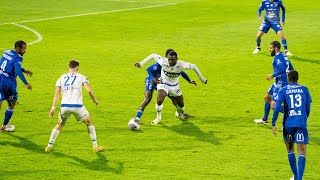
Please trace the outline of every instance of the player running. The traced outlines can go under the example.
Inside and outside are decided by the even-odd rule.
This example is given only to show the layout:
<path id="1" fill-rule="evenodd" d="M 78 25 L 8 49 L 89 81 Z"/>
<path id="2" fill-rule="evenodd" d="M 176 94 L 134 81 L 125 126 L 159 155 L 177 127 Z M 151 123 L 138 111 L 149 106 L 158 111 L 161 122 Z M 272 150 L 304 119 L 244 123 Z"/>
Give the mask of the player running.
<path id="1" fill-rule="evenodd" d="M 274 41 L 270 43 L 269 50 L 271 54 L 274 58 L 272 63 L 273 69 L 273 74 L 271 74 L 267 75 L 266 80 L 270 80 L 274 78 L 274 82 L 270 87 L 267 93 L 264 98 L 265 103 L 264 108 L 264 114 L 263 118 L 259 119 L 255 119 L 254 122 L 258 124 L 268 124 L 268 117 L 270 110 L 271 109 L 269 108 L 274 109 L 276 102 L 277 98 L 277 94 L 280 89 L 281 88 L 287 85 L 288 85 L 287 74 L 289 70 L 293 70 L 293 67 L 287 56 L 284 53 L 280 52 L 281 45 L 279 41 Z M 283 112 L 283 110 L 280 111 Z"/>
<path id="2" fill-rule="evenodd" d="M 200 79 L 204 84 L 207 84 L 207 80 L 203 77 L 200 71 L 196 65 L 186 62 L 179 60 L 175 51 L 168 52 L 167 58 L 163 58 L 156 54 L 151 54 L 141 62 L 134 64 L 139 68 L 149 61 L 154 59 L 162 66 L 161 77 L 161 81 L 157 85 L 158 92 L 157 95 L 156 112 L 157 110 L 157 118 L 150 123 L 157 124 L 161 119 L 161 114 L 163 107 L 163 101 L 167 95 L 176 97 L 177 103 L 177 110 L 179 114 L 184 114 L 184 102 L 183 98 L 182 93 L 179 87 L 179 82 L 178 84 L 180 73 L 185 69 L 192 69 L 196 72 Z"/>
<path id="3" fill-rule="evenodd" d="M 268 32 L 271 27 L 277 34 L 278 34 L 280 38 L 285 51 L 286 56 L 292 56 L 292 55 L 288 50 L 287 46 L 287 42 L 284 36 L 284 33 L 282 27 L 280 23 L 280 7 L 282 11 L 282 24 L 285 25 L 285 16 L 286 10 L 281 0 L 263 0 L 258 10 L 258 17 L 260 21 L 261 19 L 261 13 L 264 9 L 266 12 L 266 14 L 262 23 L 257 33 L 256 41 L 257 43 L 257 47 L 253 52 L 253 54 L 258 54 L 261 49 L 261 45 L 260 47 L 261 42 L 261 38 L 263 34 Z"/>
<path id="4" fill-rule="evenodd" d="M 78 121 L 84 122 L 87 126 L 88 132 L 92 142 L 94 152 L 100 152 L 104 150 L 103 146 L 98 146 L 96 138 L 96 132 L 91 117 L 89 113 L 83 104 L 82 89 L 83 85 L 85 87 L 94 103 L 97 105 L 98 103 L 89 84 L 88 79 L 83 75 L 78 73 L 79 67 L 79 62 L 73 60 L 69 62 L 69 73 L 64 74 L 57 80 L 56 85 L 55 95 L 54 95 L 52 107 L 49 113 L 49 117 L 53 117 L 55 112 L 55 108 L 59 99 L 61 92 L 62 96 L 61 106 L 58 118 L 58 122 L 52 131 L 48 145 L 45 150 L 45 152 L 51 152 L 53 149 L 53 144 L 62 129 L 67 121 L 72 113 Z"/>
<path id="5" fill-rule="evenodd" d="M 8 104 L 8 107 L 5 113 L 4 120 L 0 131 L 13 131 L 16 127 L 8 124 L 14 112 L 14 109 L 17 102 L 18 96 L 16 76 L 18 76 L 25 85 L 27 89 L 32 90 L 32 86 L 28 83 L 23 73 L 25 73 L 31 77 L 33 73 L 29 70 L 24 70 L 26 69 L 21 68 L 22 60 L 23 62 L 22 56 L 25 54 L 27 46 L 25 42 L 20 40 L 15 43 L 14 50 L 9 50 L 5 51 L 0 61 L 0 108 L 4 100 L 7 100 Z"/>
<path id="6" fill-rule="evenodd" d="M 310 112 L 310 107 L 312 100 L 308 88 L 297 83 L 298 79 L 298 71 L 293 70 L 288 73 L 289 85 L 282 88 L 278 94 L 278 98 L 274 112 L 272 120 L 272 131 L 276 137 L 276 123 L 278 116 L 279 112 L 282 107 L 282 103 L 284 103 L 283 130 L 283 137 L 287 148 L 288 156 L 289 161 L 291 169 L 294 175 L 290 180 L 302 180 L 304 172 L 306 161 L 306 145 L 309 143 L 308 138 L 307 120 L 309 116 Z M 294 144 L 296 142 L 299 156 L 298 159 L 298 167 L 297 167 L 295 154 L 294 151 Z"/>
<path id="7" fill-rule="evenodd" d="M 148 75 L 145 80 L 145 89 L 144 100 L 140 106 L 134 119 L 135 123 L 139 124 L 140 126 L 140 119 L 142 115 L 144 110 L 148 104 L 149 104 L 152 99 L 153 94 L 154 90 L 157 90 L 156 85 L 162 81 L 158 79 L 161 77 L 161 72 L 162 68 L 160 64 L 156 62 L 156 63 L 147 68 Z M 181 76 L 185 79 L 191 84 L 197 85 L 195 81 L 191 80 L 186 73 L 182 71 L 181 74 Z M 168 97 L 172 100 L 174 106 L 177 107 L 177 105 L 176 98 L 171 96 Z M 188 116 L 187 114 L 179 115 L 179 114 L 176 110 L 176 116 L 184 119 L 187 115 Z M 167 57 L 168 53 L 175 50 L 171 49 L 168 49 L 166 52 L 165 57 Z"/>

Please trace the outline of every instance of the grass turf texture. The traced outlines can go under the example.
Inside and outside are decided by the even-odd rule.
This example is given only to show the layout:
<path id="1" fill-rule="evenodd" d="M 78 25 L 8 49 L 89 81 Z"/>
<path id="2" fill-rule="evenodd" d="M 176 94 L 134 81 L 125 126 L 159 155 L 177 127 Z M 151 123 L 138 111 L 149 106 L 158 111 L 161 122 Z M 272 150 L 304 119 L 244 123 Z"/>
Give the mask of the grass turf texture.
<path id="1" fill-rule="evenodd" d="M 39 32 L 44 37 L 41 42 L 28 46 L 22 67 L 34 71 L 34 76 L 27 79 L 34 88 L 31 92 L 27 91 L 19 79 L 19 103 L 11 121 L 16 127 L 16 131 L 12 133 L 0 132 L 0 179 L 7 179 L 87 179 L 92 178 L 117 179 L 288 179 L 292 176 L 281 134 L 281 119 L 278 120 L 278 137 L 272 137 L 271 126 L 255 125 L 253 119 L 261 117 L 263 112 L 263 97 L 271 83 L 265 80 L 265 76 L 271 72 L 271 58 L 267 49 L 269 42 L 280 39 L 272 30 L 262 38 L 262 52 L 256 56 L 251 54 L 255 47 L 255 36 L 260 23 L 257 19 L 257 11 L 260 1 L 234 1 L 176 0 L 174 5 L 153 8 L 34 22 L 20 23 Z M 290 58 L 296 70 L 300 72 L 300 83 L 309 87 L 313 100 L 311 114 L 308 120 L 310 143 L 307 147 L 307 161 L 304 179 L 320 179 L 319 170 L 320 163 L 319 158 L 320 137 L 319 124 L 319 86 L 318 70 L 320 65 L 319 44 L 320 37 L 319 2 L 283 1 L 287 9 L 287 20 L 284 29 L 290 51 L 296 56 Z M 162 124 L 154 125 L 149 124 L 155 117 L 155 97 L 147 108 L 141 120 L 143 124 L 140 131 L 133 132 L 128 129 L 127 123 L 134 115 L 143 98 L 145 70 L 148 64 L 141 69 L 136 68 L 132 65 L 152 53 L 164 54 L 166 48 L 173 48 L 178 52 L 179 58 L 196 64 L 208 81 L 207 85 L 202 84 L 193 71 L 186 71 L 199 85 L 195 87 L 181 79 L 180 83 L 185 99 L 186 111 L 195 117 L 187 122 L 181 122 L 174 117 L 174 109 L 169 99 L 165 99 Z M 52 129 L 56 122 L 56 117 L 52 119 L 48 118 L 56 81 L 62 73 L 67 72 L 67 63 L 72 59 L 80 60 L 80 72 L 88 77 L 100 104 L 96 107 L 85 92 L 84 103 L 91 114 L 96 128 L 99 144 L 108 148 L 105 152 L 98 154 L 91 153 L 91 143 L 85 126 L 72 118 L 55 141 L 55 152 L 48 154 L 44 152 Z M 88 2 L 71 0 L 46 2 L 36 1 L 31 2 L 2 0 L 1 4 L 4 8 L 0 17 L 0 24 L 61 16 L 158 5 L 165 3 L 160 1 L 119 1 L 93 0 Z M 10 49 L 18 38 L 30 42 L 38 39 L 33 33 L 15 25 L 3 24 L 0 27 L 0 48 Z M 1 114 L 1 119 L 7 104 L 3 102 Z"/>

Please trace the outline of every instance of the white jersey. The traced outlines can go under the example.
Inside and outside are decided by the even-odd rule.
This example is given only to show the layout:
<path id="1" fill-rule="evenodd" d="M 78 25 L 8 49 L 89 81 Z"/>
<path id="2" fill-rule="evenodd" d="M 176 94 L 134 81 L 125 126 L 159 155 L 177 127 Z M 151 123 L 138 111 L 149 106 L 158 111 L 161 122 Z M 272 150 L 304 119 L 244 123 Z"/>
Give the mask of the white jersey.
<path id="1" fill-rule="evenodd" d="M 60 87 L 61 89 L 62 96 L 61 107 L 82 107 L 83 103 L 82 90 L 84 83 L 88 83 L 89 82 L 87 78 L 83 75 L 78 73 L 68 73 L 63 75 L 58 79 L 56 83 L 56 87 Z"/>
<path id="2" fill-rule="evenodd" d="M 191 69 L 191 63 L 186 62 L 179 60 L 177 60 L 177 62 L 174 66 L 170 66 L 167 58 L 158 59 L 157 57 L 157 62 L 162 66 L 161 75 L 161 81 L 166 84 L 170 85 L 174 85 L 178 84 L 180 73 L 185 69 Z"/>
<path id="3" fill-rule="evenodd" d="M 197 74 L 200 79 L 203 83 L 206 83 L 207 81 L 202 75 L 200 71 L 196 65 L 188 62 L 180 61 L 182 60 L 177 60 L 177 62 L 174 66 L 170 66 L 167 58 L 164 58 L 159 55 L 155 54 L 152 54 L 150 55 L 142 61 L 140 63 L 141 66 L 153 59 L 154 59 L 162 66 L 161 77 L 162 82 L 163 82 L 169 85 L 177 85 L 178 83 L 180 73 L 185 69 L 193 69 Z"/>

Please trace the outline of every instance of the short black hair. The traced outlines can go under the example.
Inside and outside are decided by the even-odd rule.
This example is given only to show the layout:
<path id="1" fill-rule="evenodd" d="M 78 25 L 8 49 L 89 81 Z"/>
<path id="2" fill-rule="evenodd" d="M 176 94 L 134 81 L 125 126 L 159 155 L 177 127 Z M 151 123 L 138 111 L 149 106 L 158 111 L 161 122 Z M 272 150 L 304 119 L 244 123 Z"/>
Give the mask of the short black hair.
<path id="1" fill-rule="evenodd" d="M 79 62 L 75 60 L 71 60 L 69 63 L 69 68 L 75 68 L 79 66 Z"/>
<path id="2" fill-rule="evenodd" d="M 24 47 L 22 46 L 27 44 L 23 41 L 21 40 L 20 40 L 16 42 L 15 43 L 15 48 L 19 48 L 18 47 L 20 48 Z"/>
<path id="3" fill-rule="evenodd" d="M 279 50 L 281 47 L 281 45 L 279 41 L 274 41 L 270 43 L 273 47 L 277 47 Z"/>
<path id="4" fill-rule="evenodd" d="M 291 82 L 296 83 L 298 81 L 299 75 L 297 71 L 295 70 L 290 70 L 288 74 L 288 80 Z"/>
<path id="5" fill-rule="evenodd" d="M 167 49 L 165 53 L 165 55 L 166 57 L 169 53 L 170 52 L 175 50 L 171 49 Z"/>
<path id="6" fill-rule="evenodd" d="M 175 51 L 171 51 L 167 54 L 170 56 L 176 56 L 177 58 L 177 53 Z"/>

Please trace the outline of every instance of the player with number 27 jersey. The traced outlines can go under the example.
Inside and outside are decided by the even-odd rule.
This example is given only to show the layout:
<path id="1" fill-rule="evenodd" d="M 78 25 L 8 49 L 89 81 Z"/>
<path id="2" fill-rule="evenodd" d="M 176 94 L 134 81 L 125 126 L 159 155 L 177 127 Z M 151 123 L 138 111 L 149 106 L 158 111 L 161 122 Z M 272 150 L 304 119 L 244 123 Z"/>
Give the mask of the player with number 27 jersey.
<path id="1" fill-rule="evenodd" d="M 61 88 L 62 96 L 61 107 L 82 107 L 83 103 L 82 94 L 82 88 L 84 83 L 88 83 L 89 81 L 84 75 L 77 73 L 71 72 L 73 73 L 67 73 L 63 75 L 58 79 L 56 83 L 56 87 L 60 87 Z"/>

